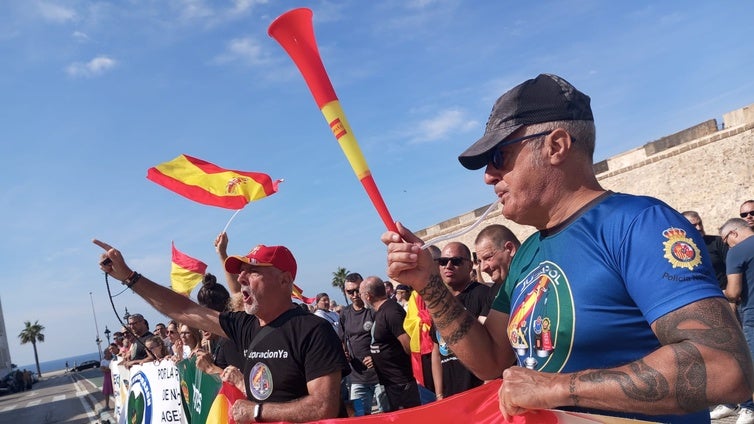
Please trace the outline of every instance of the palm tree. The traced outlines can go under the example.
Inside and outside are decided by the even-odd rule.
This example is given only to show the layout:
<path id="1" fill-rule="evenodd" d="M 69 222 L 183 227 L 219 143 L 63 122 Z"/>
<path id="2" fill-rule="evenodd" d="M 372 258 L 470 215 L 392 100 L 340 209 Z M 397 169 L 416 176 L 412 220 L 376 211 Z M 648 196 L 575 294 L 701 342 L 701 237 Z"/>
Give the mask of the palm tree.
<path id="1" fill-rule="evenodd" d="M 346 301 L 345 305 L 349 305 L 349 300 L 346 294 L 345 289 L 345 278 L 350 272 L 346 269 L 342 267 L 338 267 L 336 271 L 337 272 L 333 272 L 332 286 L 339 288 L 343 295 Z"/>
<path id="2" fill-rule="evenodd" d="M 38 375 L 41 379 L 41 374 L 36 343 L 39 342 L 44 342 L 44 334 L 41 332 L 46 328 L 36 321 L 33 325 L 29 321 L 25 321 L 25 328 L 18 336 L 21 340 L 21 345 L 31 342 L 34 349 L 35 361 Z"/>

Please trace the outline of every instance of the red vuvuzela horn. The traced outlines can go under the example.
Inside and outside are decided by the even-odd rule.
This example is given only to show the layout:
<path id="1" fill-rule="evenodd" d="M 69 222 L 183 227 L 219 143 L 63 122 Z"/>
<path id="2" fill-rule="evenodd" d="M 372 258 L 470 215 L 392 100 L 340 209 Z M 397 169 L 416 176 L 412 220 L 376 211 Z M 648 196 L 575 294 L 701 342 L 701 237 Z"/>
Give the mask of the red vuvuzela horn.
<path id="1" fill-rule="evenodd" d="M 304 78 L 316 102 L 348 160 L 357 177 L 361 182 L 370 199 L 388 230 L 398 232 L 395 224 L 374 181 L 365 159 L 354 136 L 320 57 L 314 34 L 312 23 L 312 10 L 305 8 L 299 8 L 284 13 L 272 22 L 268 29 L 268 34 L 280 44 L 292 59 Z"/>

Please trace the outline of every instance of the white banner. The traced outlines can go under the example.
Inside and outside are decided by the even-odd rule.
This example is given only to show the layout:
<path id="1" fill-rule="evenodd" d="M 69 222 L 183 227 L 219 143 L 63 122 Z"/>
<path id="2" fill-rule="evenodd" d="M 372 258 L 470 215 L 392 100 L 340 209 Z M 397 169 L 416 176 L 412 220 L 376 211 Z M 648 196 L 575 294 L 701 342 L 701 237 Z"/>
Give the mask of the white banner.
<path id="1" fill-rule="evenodd" d="M 112 374 L 115 396 L 114 415 L 118 424 L 137 424 L 172 423 L 187 424 L 188 422 L 184 415 L 181 392 L 180 378 L 175 364 L 169 360 L 165 360 L 158 362 L 152 362 L 142 365 L 131 366 L 130 370 L 113 362 L 110 366 Z"/>

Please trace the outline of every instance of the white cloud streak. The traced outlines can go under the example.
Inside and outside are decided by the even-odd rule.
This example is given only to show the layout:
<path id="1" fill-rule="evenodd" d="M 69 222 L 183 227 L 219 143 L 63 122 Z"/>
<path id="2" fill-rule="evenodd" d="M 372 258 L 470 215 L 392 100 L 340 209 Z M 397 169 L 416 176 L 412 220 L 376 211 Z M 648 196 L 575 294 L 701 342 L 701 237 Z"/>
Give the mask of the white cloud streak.
<path id="1" fill-rule="evenodd" d="M 251 66 L 267 64 L 270 60 L 269 55 L 265 53 L 260 43 L 255 39 L 251 37 L 244 37 L 242 38 L 236 38 L 231 40 L 227 43 L 225 51 L 219 55 L 214 60 L 215 63 L 222 64 L 232 62 L 241 62 Z"/>
<path id="2" fill-rule="evenodd" d="M 35 4 L 40 15 L 44 20 L 57 23 L 62 23 L 76 19 L 76 12 L 72 9 L 52 3 L 44 2 L 38 2 Z"/>
<path id="3" fill-rule="evenodd" d="M 117 65 L 117 61 L 106 56 L 98 56 L 86 63 L 76 62 L 69 65 L 65 70 L 68 75 L 75 78 L 81 77 L 90 78 L 99 76 L 112 69 Z"/>
<path id="4" fill-rule="evenodd" d="M 443 140 L 452 134 L 462 133 L 478 128 L 478 122 L 468 118 L 466 113 L 459 109 L 447 109 L 439 112 L 436 116 L 419 121 L 416 126 L 405 134 L 410 143 L 423 143 Z"/>

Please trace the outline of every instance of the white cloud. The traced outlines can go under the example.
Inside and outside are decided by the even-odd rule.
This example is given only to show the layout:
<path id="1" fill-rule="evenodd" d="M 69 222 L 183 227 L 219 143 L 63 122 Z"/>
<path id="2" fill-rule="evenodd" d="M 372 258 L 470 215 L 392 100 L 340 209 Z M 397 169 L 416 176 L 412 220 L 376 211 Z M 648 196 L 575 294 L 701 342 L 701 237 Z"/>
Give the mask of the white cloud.
<path id="1" fill-rule="evenodd" d="M 76 41 L 81 42 L 85 42 L 89 40 L 89 38 L 87 34 L 83 32 L 79 31 L 74 31 L 72 35 L 72 36 Z"/>
<path id="2" fill-rule="evenodd" d="M 434 4 L 439 3 L 435 0 L 411 0 L 406 3 L 406 6 L 411 9 L 424 9 Z"/>
<path id="3" fill-rule="evenodd" d="M 214 15 L 214 11 L 201 0 L 181 0 L 179 7 L 180 18 L 187 20 L 201 19 L 208 18 Z"/>
<path id="4" fill-rule="evenodd" d="M 266 4 L 268 0 L 233 0 L 231 5 L 227 7 L 217 7 L 218 2 L 214 2 L 205 0 L 177 0 L 173 6 L 179 16 L 179 20 L 193 22 L 200 21 L 207 25 L 212 26 L 220 24 L 229 20 L 233 20 L 245 16 L 251 11 L 253 7 L 259 4 Z"/>
<path id="5" fill-rule="evenodd" d="M 269 56 L 264 52 L 260 43 L 251 37 L 235 38 L 228 42 L 226 48 L 225 52 L 216 57 L 214 61 L 217 63 L 224 63 L 240 61 L 250 65 L 261 65 L 269 62 Z"/>
<path id="6" fill-rule="evenodd" d="M 59 23 L 63 23 L 72 20 L 76 18 L 76 14 L 74 10 L 66 7 L 51 3 L 45 2 L 37 2 L 36 5 L 39 12 L 42 18 L 48 21 Z"/>
<path id="7" fill-rule="evenodd" d="M 231 10 L 231 14 L 241 14 L 251 9 L 254 5 L 259 4 L 265 4 L 268 2 L 265 0 L 233 0 L 234 6 Z"/>
<path id="8" fill-rule="evenodd" d="M 115 60 L 105 56 L 98 56 L 86 63 L 76 62 L 70 65 L 66 69 L 66 73 L 72 77 L 95 77 L 103 74 L 116 66 L 117 62 Z"/>
<path id="9" fill-rule="evenodd" d="M 407 137 L 411 143 L 422 143 L 442 140 L 455 133 L 460 133 L 472 130 L 478 128 L 478 122 L 467 117 L 464 111 L 457 109 L 447 109 L 439 112 L 435 117 L 419 121 L 414 128 L 408 131 Z"/>

